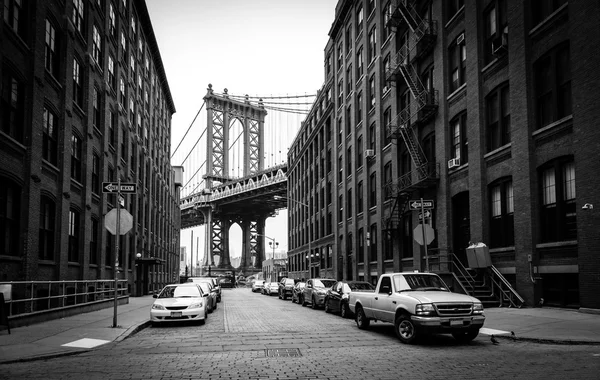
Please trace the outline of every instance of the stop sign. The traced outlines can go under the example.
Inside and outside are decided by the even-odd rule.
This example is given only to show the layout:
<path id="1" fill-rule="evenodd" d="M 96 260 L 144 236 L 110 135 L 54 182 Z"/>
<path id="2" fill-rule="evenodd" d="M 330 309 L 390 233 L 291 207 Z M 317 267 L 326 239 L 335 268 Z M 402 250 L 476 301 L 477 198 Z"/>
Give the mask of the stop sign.
<path id="1" fill-rule="evenodd" d="M 119 235 L 124 235 L 132 229 L 133 223 L 133 216 L 125 209 L 120 209 Z M 117 209 L 113 208 L 112 210 L 108 212 L 105 216 L 105 226 L 108 231 L 113 235 L 117 235 Z"/>
<path id="2" fill-rule="evenodd" d="M 435 236 L 435 232 L 433 228 L 428 224 L 424 224 L 425 234 L 426 240 L 425 238 L 426 245 L 428 245 L 433 241 Z M 423 225 L 419 224 L 413 231 L 413 235 L 415 240 L 419 245 L 423 245 Z"/>

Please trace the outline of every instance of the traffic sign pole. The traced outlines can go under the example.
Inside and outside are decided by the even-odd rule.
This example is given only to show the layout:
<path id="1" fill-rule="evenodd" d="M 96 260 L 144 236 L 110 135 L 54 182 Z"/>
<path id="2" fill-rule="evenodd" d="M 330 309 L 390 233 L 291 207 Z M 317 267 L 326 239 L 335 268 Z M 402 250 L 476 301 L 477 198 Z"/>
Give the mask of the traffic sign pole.
<path id="1" fill-rule="evenodd" d="M 421 207 L 421 212 L 423 216 L 423 219 L 421 225 L 422 225 L 423 239 L 423 253 L 425 257 L 425 271 L 429 273 L 429 261 L 427 251 L 427 239 L 425 227 L 425 217 L 424 211 L 425 213 L 423 197 L 420 199 Z"/>
<path id="2" fill-rule="evenodd" d="M 121 187 L 121 183 L 120 176 L 118 176 L 118 188 L 116 196 L 117 200 L 116 204 L 117 212 L 116 225 L 115 244 L 115 258 L 113 271 L 114 273 L 114 305 L 113 324 L 113 328 L 117 328 L 117 320 L 118 298 L 117 300 L 118 292 L 118 279 L 119 251 L 120 229 L 120 207 Z"/>

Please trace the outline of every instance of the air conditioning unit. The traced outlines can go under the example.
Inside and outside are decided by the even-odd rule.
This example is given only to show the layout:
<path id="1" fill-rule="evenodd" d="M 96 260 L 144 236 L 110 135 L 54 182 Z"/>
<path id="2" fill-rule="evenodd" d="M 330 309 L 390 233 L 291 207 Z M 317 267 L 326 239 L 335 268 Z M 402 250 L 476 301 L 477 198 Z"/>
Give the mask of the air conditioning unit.
<path id="1" fill-rule="evenodd" d="M 506 53 L 508 48 L 508 34 L 506 33 L 501 33 L 503 34 L 499 37 L 495 38 L 492 42 L 492 53 L 497 56 Z"/>
<path id="2" fill-rule="evenodd" d="M 460 166 L 460 158 L 453 158 L 448 161 L 448 169 L 450 169 L 455 168 Z"/>
<path id="3" fill-rule="evenodd" d="M 461 33 L 457 38 L 456 40 L 456 44 L 459 45 L 464 42 L 465 37 L 464 33 Z"/>
<path id="4" fill-rule="evenodd" d="M 366 159 L 374 158 L 375 157 L 375 153 L 373 149 L 367 149 L 366 151 L 365 149 L 364 155 Z"/>

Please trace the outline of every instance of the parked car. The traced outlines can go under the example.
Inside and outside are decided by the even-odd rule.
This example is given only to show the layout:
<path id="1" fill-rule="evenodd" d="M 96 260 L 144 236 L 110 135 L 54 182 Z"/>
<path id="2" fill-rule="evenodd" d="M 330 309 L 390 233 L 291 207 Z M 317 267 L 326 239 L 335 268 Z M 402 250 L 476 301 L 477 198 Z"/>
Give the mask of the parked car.
<path id="1" fill-rule="evenodd" d="M 396 334 L 401 341 L 408 344 L 414 343 L 423 335 L 434 333 L 450 333 L 459 341 L 464 343 L 469 342 L 476 338 L 485 320 L 484 309 L 480 300 L 465 294 L 453 293 L 440 277 L 433 273 L 403 272 L 382 275 L 379 279 L 375 292 L 353 291 L 349 297 L 349 305 L 351 310 L 356 315 L 355 319 L 358 329 L 368 329 L 371 320 L 375 320 L 394 324 Z"/>
<path id="2" fill-rule="evenodd" d="M 198 284 L 203 290 L 204 291 L 208 291 L 209 295 L 209 305 L 207 306 L 209 314 L 210 313 L 212 313 L 216 308 L 217 310 L 217 302 L 218 304 L 216 290 L 212 285 L 211 283 L 207 282 L 199 282 Z"/>
<path id="3" fill-rule="evenodd" d="M 292 293 L 292 302 L 296 302 L 301 305 L 301 299 L 303 290 L 306 284 L 305 282 L 299 282 L 294 285 Z"/>
<path id="4" fill-rule="evenodd" d="M 209 297 L 209 292 L 202 288 L 201 284 L 191 283 L 186 283 L 182 284 L 176 284 L 166 285 L 158 295 L 153 295 L 156 299 L 151 307 L 150 314 L 150 320 L 153 325 L 160 323 L 178 321 L 197 321 L 204 324 L 208 314 L 207 306 L 210 302 Z"/>
<path id="5" fill-rule="evenodd" d="M 232 288 L 236 287 L 234 280 L 230 277 L 219 278 L 219 286 L 222 288 Z"/>
<path id="6" fill-rule="evenodd" d="M 334 279 L 328 279 L 314 278 L 308 280 L 302 294 L 302 306 L 306 306 L 309 302 L 314 310 L 315 309 L 323 306 L 325 297 L 327 290 L 337 281 Z"/>
<path id="7" fill-rule="evenodd" d="M 325 312 L 339 312 L 343 318 L 347 318 L 351 316 L 351 314 L 348 303 L 349 294 L 353 291 L 359 290 L 362 291 L 374 291 L 375 287 L 370 283 L 363 281 L 338 281 L 328 290 L 325 299 L 324 303 Z"/>
<path id="8" fill-rule="evenodd" d="M 279 288 L 279 286 L 277 282 L 271 282 L 267 284 L 265 284 L 264 289 L 264 294 L 267 295 L 278 294 Z"/>
<path id="9" fill-rule="evenodd" d="M 278 297 L 281 299 L 285 300 L 289 297 L 293 297 L 292 296 L 294 285 L 299 281 L 289 278 L 283 278 L 278 284 Z"/>
<path id="10" fill-rule="evenodd" d="M 252 284 L 252 292 L 262 292 L 265 282 L 264 280 L 255 280 Z"/>
<path id="11" fill-rule="evenodd" d="M 221 302 L 221 288 L 219 285 L 218 279 L 213 277 L 192 277 L 188 278 L 187 282 L 207 282 L 211 283 L 213 287 L 214 287 L 217 294 L 217 302 Z"/>

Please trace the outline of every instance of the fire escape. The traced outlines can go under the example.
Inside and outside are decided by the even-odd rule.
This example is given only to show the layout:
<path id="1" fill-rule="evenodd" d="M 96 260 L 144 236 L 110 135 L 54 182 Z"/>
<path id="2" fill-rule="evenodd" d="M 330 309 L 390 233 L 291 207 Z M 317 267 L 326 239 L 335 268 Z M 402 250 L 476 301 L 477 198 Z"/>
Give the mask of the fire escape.
<path id="1" fill-rule="evenodd" d="M 412 96 L 416 100 L 416 104 L 401 110 L 387 127 L 392 138 L 403 141 L 414 165 L 414 170 L 400 177 L 396 181 L 386 184 L 386 195 L 395 200 L 392 209 L 386 219 L 386 230 L 391 231 L 397 229 L 400 222 L 400 217 L 404 212 L 409 199 L 413 190 L 427 188 L 436 185 L 439 175 L 439 168 L 437 164 L 428 162 L 426 157 L 417 137 L 414 127 L 426 123 L 434 117 L 438 108 L 438 91 L 425 87 L 413 62 L 431 51 L 437 38 L 437 21 L 422 18 L 415 8 L 415 2 L 404 0 L 394 0 L 392 6 L 388 24 L 395 31 L 405 23 L 412 32 L 411 38 L 403 45 L 391 59 L 385 73 L 387 82 L 394 83 L 402 78 L 405 82 Z"/>

